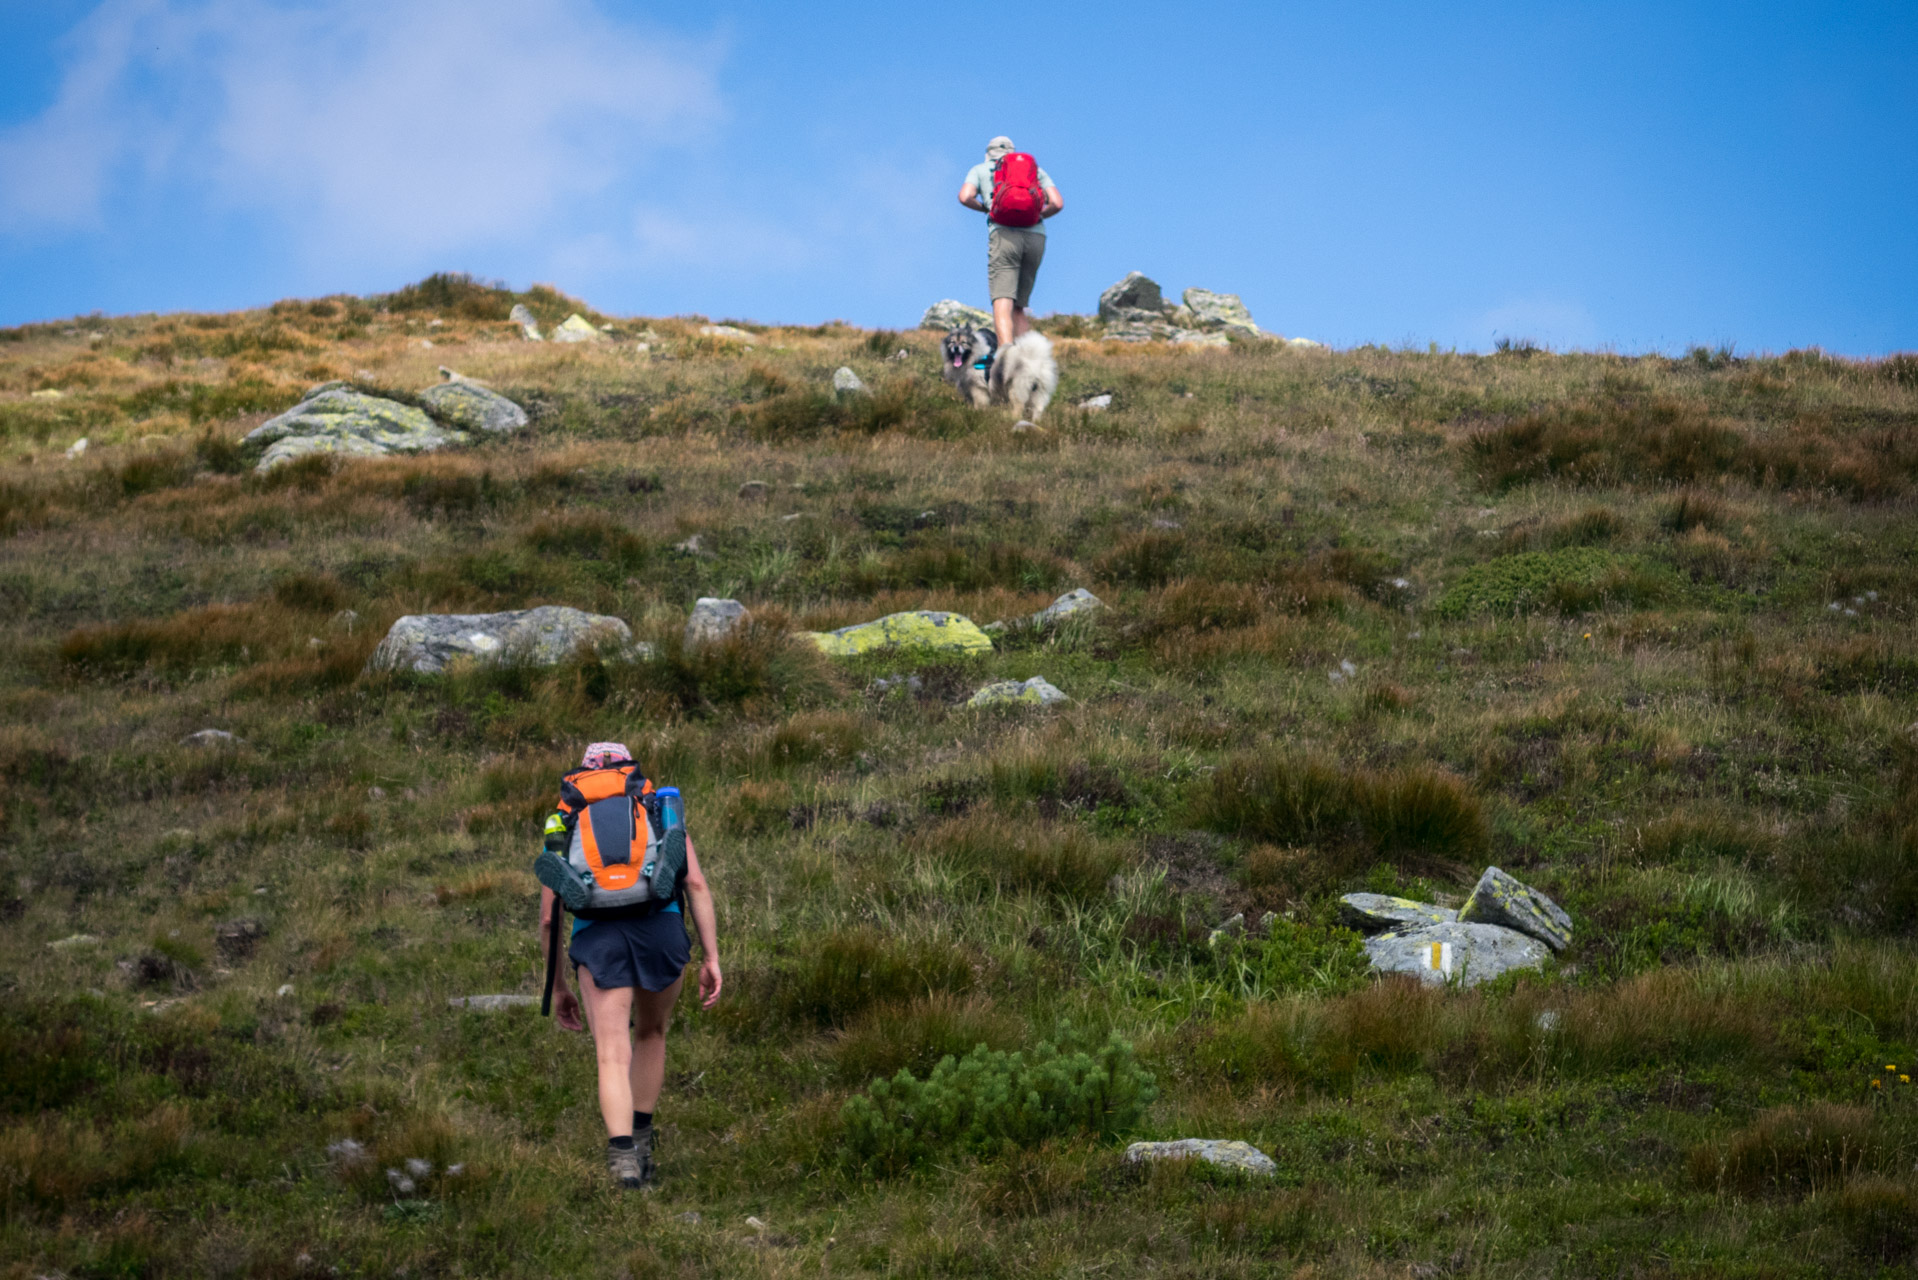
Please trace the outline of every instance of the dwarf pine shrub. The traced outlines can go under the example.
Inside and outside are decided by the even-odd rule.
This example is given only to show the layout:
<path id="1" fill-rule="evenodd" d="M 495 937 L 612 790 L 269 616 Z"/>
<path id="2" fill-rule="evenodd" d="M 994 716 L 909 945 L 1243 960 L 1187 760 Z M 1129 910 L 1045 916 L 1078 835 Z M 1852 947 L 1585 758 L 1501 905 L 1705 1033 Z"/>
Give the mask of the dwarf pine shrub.
<path id="1" fill-rule="evenodd" d="M 1131 1045 L 1115 1032 L 1094 1052 L 1075 1048 L 1068 1028 L 1057 1045 L 1042 1042 L 1031 1053 L 992 1051 L 981 1043 L 963 1058 L 944 1057 L 924 1081 L 904 1070 L 848 1100 L 841 1111 L 848 1160 L 878 1172 L 904 1169 L 942 1150 L 959 1149 L 981 1154 L 1034 1145 L 1051 1138 L 1083 1133 L 1110 1139 L 1131 1129 L 1158 1094 L 1155 1077 L 1136 1062 Z"/>

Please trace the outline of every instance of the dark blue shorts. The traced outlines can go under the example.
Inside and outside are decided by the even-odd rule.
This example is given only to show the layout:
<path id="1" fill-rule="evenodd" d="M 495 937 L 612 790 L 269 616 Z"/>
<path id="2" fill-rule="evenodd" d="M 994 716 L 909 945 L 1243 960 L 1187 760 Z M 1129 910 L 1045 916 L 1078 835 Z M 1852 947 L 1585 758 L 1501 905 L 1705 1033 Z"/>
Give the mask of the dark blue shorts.
<path id="1" fill-rule="evenodd" d="M 683 915 L 676 911 L 664 911 L 633 919 L 597 920 L 573 936 L 568 953 L 573 964 L 590 972 L 596 985 L 603 989 L 638 987 L 651 992 L 662 992 L 680 978 L 690 959 L 690 946 Z"/>

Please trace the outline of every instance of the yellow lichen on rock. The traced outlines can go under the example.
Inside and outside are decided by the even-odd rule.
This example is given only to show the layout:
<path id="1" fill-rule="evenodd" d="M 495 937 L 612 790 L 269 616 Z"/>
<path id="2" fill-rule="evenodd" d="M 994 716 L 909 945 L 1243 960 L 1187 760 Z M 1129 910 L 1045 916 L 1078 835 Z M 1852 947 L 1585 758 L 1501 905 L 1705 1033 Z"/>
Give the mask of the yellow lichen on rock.
<path id="1" fill-rule="evenodd" d="M 922 610 L 892 614 L 874 621 L 845 627 L 831 632 L 800 633 L 829 656 L 845 657 L 889 649 L 915 649 L 972 654 L 990 653 L 993 649 L 992 640 L 969 619 L 955 613 Z"/>

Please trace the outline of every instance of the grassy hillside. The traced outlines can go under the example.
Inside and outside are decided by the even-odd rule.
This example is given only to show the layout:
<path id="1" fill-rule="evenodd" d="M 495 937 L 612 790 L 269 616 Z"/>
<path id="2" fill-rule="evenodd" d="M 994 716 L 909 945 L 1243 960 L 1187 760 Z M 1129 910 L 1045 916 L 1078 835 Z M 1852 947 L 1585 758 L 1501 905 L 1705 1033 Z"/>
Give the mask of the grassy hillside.
<path id="1" fill-rule="evenodd" d="M 1918 363 L 1779 358 L 1144 349 L 1062 337 L 1060 404 L 1037 434 L 959 406 L 938 378 L 935 337 L 827 326 L 712 338 L 693 321 L 612 319 L 616 344 L 529 345 L 504 318 L 513 296 L 438 279 L 385 299 L 334 298 L 227 316 L 97 318 L 0 332 L 0 1266 L 4 1276 L 1881 1275 L 1918 1258 L 1918 979 L 1912 936 L 1918 915 Z M 670 1043 L 657 1194 L 616 1196 L 605 1182 L 589 1045 L 532 1013 L 450 1010 L 450 996 L 537 990 L 531 855 L 558 773 L 594 738 L 629 741 L 657 778 L 681 785 L 719 904 L 728 993 L 710 1015 L 684 1004 Z M 1116 1031 L 1156 1079 L 1157 1097 L 1127 1132 L 874 1158 L 841 1109 L 875 1079 L 972 1049 L 1103 1042 Z M 1577 941 L 1551 970 L 1460 993 L 1373 980 L 1332 910 L 1339 892 L 1370 887 L 1456 904 L 1488 862 L 1547 890 L 1572 912 Z M 256 478 L 236 438 L 325 378 L 410 394 L 445 364 L 516 397 L 535 415 L 522 437 L 417 461 L 299 462 Z M 437 681 L 361 674 L 395 616 L 546 604 L 616 613 L 661 650 L 653 664 L 478 669 Z M 990 657 L 826 660 L 785 637 L 916 607 L 1012 619 L 1082 585 L 1112 607 L 1051 634 L 1013 628 Z M 1121 1162 L 1127 1137 L 1242 1137 L 1277 1157 L 1275 1180 Z M 697 595 L 738 596 L 756 622 L 724 649 L 682 653 L 678 634 Z M 966 711 L 963 699 L 990 680 L 1036 674 L 1072 696 L 1059 712 Z M 1271 936 L 1207 944 L 1222 919 L 1271 911 Z M 876 394 L 839 404 L 826 388 L 849 363 Z M 525 298 L 548 324 L 581 306 L 545 290 Z M 430 1160 L 407 1194 L 385 1173 Z"/>

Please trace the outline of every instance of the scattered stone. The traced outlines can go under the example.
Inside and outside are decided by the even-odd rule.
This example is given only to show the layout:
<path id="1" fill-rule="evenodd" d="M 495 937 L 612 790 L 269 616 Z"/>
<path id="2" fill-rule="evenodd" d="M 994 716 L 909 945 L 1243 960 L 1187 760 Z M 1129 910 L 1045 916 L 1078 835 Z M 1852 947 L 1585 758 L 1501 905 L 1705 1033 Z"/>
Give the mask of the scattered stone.
<path id="1" fill-rule="evenodd" d="M 524 304 L 515 304 L 508 316 L 511 321 L 520 326 L 524 339 L 531 341 L 542 341 L 543 337 L 533 314 Z"/>
<path id="2" fill-rule="evenodd" d="M 1085 411 L 1102 411 L 1110 408 L 1113 401 L 1113 393 L 1107 392 L 1092 396 L 1078 402 L 1076 407 Z"/>
<path id="3" fill-rule="evenodd" d="M 908 349 L 902 348 L 897 350 L 891 355 L 886 358 L 888 362 L 900 362 L 908 360 L 912 354 Z"/>
<path id="4" fill-rule="evenodd" d="M 368 662 L 368 670 L 397 670 L 436 675 L 457 659 L 492 660 L 509 657 L 539 665 L 553 665 L 568 658 L 582 645 L 594 645 L 625 658 L 639 657 L 627 624 L 620 619 L 563 606 L 544 606 L 532 609 L 480 615 L 410 615 L 397 619 Z"/>
<path id="5" fill-rule="evenodd" d="M 1021 419 L 1015 423 L 1011 429 L 1014 434 L 1023 434 L 1040 430 L 1035 423 L 1029 420 Z"/>
<path id="6" fill-rule="evenodd" d="M 1178 530 L 1184 528 L 1181 521 L 1164 517 L 1155 517 L 1151 522 L 1152 527 L 1164 530 Z"/>
<path id="7" fill-rule="evenodd" d="M 95 945 L 101 941 L 97 936 L 85 933 L 78 933 L 47 943 L 49 949 L 60 950 L 68 950 Z"/>
<path id="8" fill-rule="evenodd" d="M 1457 914 L 1461 922 L 1498 925 L 1528 934 L 1546 943 L 1555 951 L 1562 951 L 1572 940 L 1572 923 L 1568 915 L 1552 900 L 1496 867 L 1487 867 L 1474 890 Z"/>
<path id="9" fill-rule="evenodd" d="M 946 299 L 935 303 L 924 312 L 919 327 L 925 329 L 947 330 L 956 327 L 992 327 L 993 321 L 992 314 L 950 299 Z"/>
<path id="10" fill-rule="evenodd" d="M 62 390 L 53 388 L 45 388 L 30 393 L 30 398 L 44 400 L 56 400 L 64 398 L 65 394 Z"/>
<path id="11" fill-rule="evenodd" d="M 722 641 L 736 630 L 750 615 L 739 601 L 727 598 L 702 597 L 697 600 L 684 629 L 684 647 L 689 650 L 708 644 Z"/>
<path id="12" fill-rule="evenodd" d="M 869 389 L 850 367 L 841 366 L 833 373 L 832 384 L 836 396 L 842 396 L 869 394 Z"/>
<path id="13" fill-rule="evenodd" d="M 1327 350 L 1326 344 L 1300 337 L 1285 338 L 1285 346 L 1295 350 Z"/>
<path id="14" fill-rule="evenodd" d="M 1535 1019 L 1535 1025 L 1539 1031 L 1549 1034 L 1556 1031 L 1560 1027 L 1562 1020 L 1560 1012 L 1556 1010 L 1548 1009 L 1540 1012 Z"/>
<path id="15" fill-rule="evenodd" d="M 992 641 L 969 619 L 956 613 L 920 610 L 897 613 L 869 622 L 844 627 L 831 632 L 799 633 L 800 637 L 810 641 L 830 656 L 849 656 L 889 649 L 914 649 L 975 654 L 992 652 Z"/>
<path id="16" fill-rule="evenodd" d="M 1215 947 L 1223 941 L 1244 936 L 1246 929 L 1246 922 L 1243 913 L 1236 913 L 1210 932 L 1207 945 Z"/>
<path id="17" fill-rule="evenodd" d="M 221 729 L 207 728 L 190 734 L 180 740 L 180 745 L 209 746 L 217 746 L 233 744 L 238 741 L 233 733 Z"/>
<path id="18" fill-rule="evenodd" d="M 1374 969 L 1381 972 L 1410 974 L 1431 985 L 1451 981 L 1469 987 L 1516 969 L 1541 967 L 1551 955 L 1545 945 L 1529 935 L 1496 925 L 1464 922 L 1452 922 L 1391 931 L 1367 939 L 1364 945 Z"/>
<path id="19" fill-rule="evenodd" d="M 1065 694 L 1042 677 L 1034 676 L 1023 682 L 1012 680 L 997 682 L 983 687 L 973 694 L 966 705 L 973 708 L 997 705 L 1019 705 L 1050 706 L 1069 700 Z"/>
<path id="20" fill-rule="evenodd" d="M 704 558 L 710 558 L 716 554 L 702 546 L 700 534 L 694 534 L 682 542 L 674 545 L 673 550 L 683 554 Z"/>
<path id="21" fill-rule="evenodd" d="M 486 994 L 449 998 L 449 1007 L 481 1011 L 497 1011 L 510 1008 L 536 1006 L 540 1004 L 540 997 L 521 994 Z"/>
<path id="22" fill-rule="evenodd" d="M 377 785 L 372 785 L 367 790 L 367 796 L 370 800 L 377 801 L 382 800 L 386 797 L 387 793 L 385 789 Z"/>
<path id="23" fill-rule="evenodd" d="M 1230 347 L 1230 341 L 1224 333 L 1174 328 L 1168 335 L 1168 340 L 1175 345 L 1201 347 Z"/>
<path id="24" fill-rule="evenodd" d="M 1186 289 L 1182 295 L 1184 306 L 1199 329 L 1235 331 L 1250 337 L 1264 337 L 1238 295 L 1218 293 L 1194 287 Z"/>
<path id="25" fill-rule="evenodd" d="M 1098 306 L 1098 317 L 1109 325 L 1116 323 L 1145 323 L 1162 322 L 1167 308 L 1160 285 L 1140 272 L 1132 271 L 1101 294 Z"/>
<path id="26" fill-rule="evenodd" d="M 743 483 L 736 494 L 742 500 L 757 500 L 764 501 L 769 497 L 770 487 L 767 482 L 756 480 L 750 480 Z"/>
<path id="27" fill-rule="evenodd" d="M 356 611 L 349 608 L 340 610 L 329 619 L 329 627 L 334 630 L 343 632 L 350 635 L 354 632 L 360 619 L 360 615 Z"/>
<path id="28" fill-rule="evenodd" d="M 1449 923 L 1457 919 L 1456 911 L 1397 896 L 1373 893 L 1351 893 L 1340 897 L 1340 919 L 1342 923 L 1361 932 L 1369 933 L 1387 929 Z"/>
<path id="29" fill-rule="evenodd" d="M 1261 915 L 1255 927 L 1255 936 L 1266 937 L 1270 936 L 1275 925 L 1281 918 L 1277 913 L 1269 910 Z"/>
<path id="30" fill-rule="evenodd" d="M 287 983 L 280 986 L 276 991 L 276 997 L 283 998 L 292 996 L 295 992 L 293 984 Z"/>
<path id="31" fill-rule="evenodd" d="M 222 958 L 229 961 L 243 960 L 251 956 L 269 932 L 261 921 L 251 918 L 241 918 L 220 923 L 215 927 L 214 934 L 215 949 Z"/>
<path id="32" fill-rule="evenodd" d="M 1030 625 L 1037 627 L 1050 627 L 1073 615 L 1104 609 L 1103 601 L 1085 588 L 1077 588 L 1060 596 L 1046 608 L 1030 616 Z"/>
<path id="33" fill-rule="evenodd" d="M 81 437 L 71 444 L 65 451 L 65 456 L 69 459 L 76 459 L 85 454 L 89 444 L 89 438 Z"/>
<path id="34" fill-rule="evenodd" d="M 718 325 L 708 324 L 700 327 L 699 333 L 705 336 L 737 340 L 749 340 L 755 336 L 751 333 L 732 325 Z"/>
<path id="35" fill-rule="evenodd" d="M 592 343 L 607 341 L 607 335 L 575 312 L 557 327 L 551 336 L 555 342 L 566 343 Z"/>
<path id="36" fill-rule="evenodd" d="M 923 691 L 924 682 L 917 674 L 903 674 L 899 675 L 878 677 L 868 685 L 866 692 L 869 696 L 882 697 L 896 689 L 902 689 L 909 694 L 916 695 Z"/>
<path id="37" fill-rule="evenodd" d="M 1255 1175 L 1270 1175 L 1276 1173 L 1277 1165 L 1269 1156 L 1250 1144 L 1239 1140 L 1229 1140 L 1189 1138 L 1163 1142 L 1135 1142 L 1126 1149 L 1125 1159 L 1132 1163 L 1161 1160 L 1179 1160 L 1196 1158 L 1221 1167 Z"/>
<path id="38" fill-rule="evenodd" d="M 338 384 L 321 384 L 299 404 L 247 433 L 242 443 L 266 449 L 255 470 L 265 472 L 282 463 L 313 452 L 331 452 L 359 456 L 428 452 L 469 439 L 464 432 L 441 427 L 422 410 L 390 400 L 347 389 Z"/>
<path id="39" fill-rule="evenodd" d="M 464 430 L 489 434 L 501 434 L 519 430 L 527 426 L 529 421 L 526 411 L 512 400 L 478 384 L 454 375 L 454 380 L 428 388 L 420 397 L 427 411 L 444 424 Z"/>

